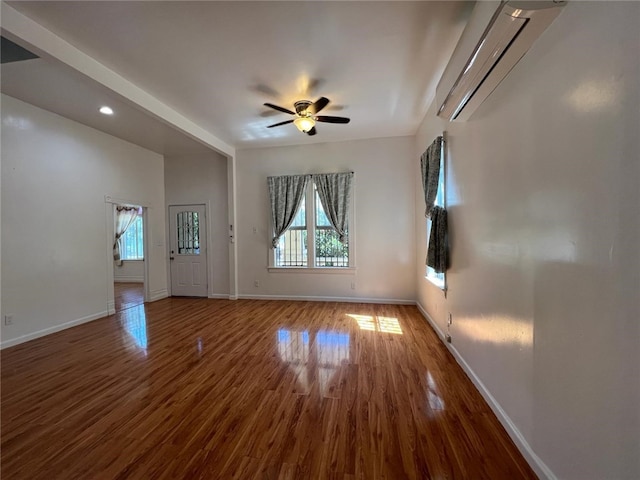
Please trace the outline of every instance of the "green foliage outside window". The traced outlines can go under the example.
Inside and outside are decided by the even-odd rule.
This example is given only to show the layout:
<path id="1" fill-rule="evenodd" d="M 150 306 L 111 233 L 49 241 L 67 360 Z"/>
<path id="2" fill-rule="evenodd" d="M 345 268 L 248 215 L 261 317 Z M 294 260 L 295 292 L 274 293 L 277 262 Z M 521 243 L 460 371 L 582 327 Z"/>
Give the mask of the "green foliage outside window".
<path id="1" fill-rule="evenodd" d="M 338 235 L 333 229 L 316 229 L 316 248 L 315 255 L 317 260 L 321 265 L 318 266 L 344 266 L 348 257 L 349 250 L 347 243 L 340 243 Z"/>

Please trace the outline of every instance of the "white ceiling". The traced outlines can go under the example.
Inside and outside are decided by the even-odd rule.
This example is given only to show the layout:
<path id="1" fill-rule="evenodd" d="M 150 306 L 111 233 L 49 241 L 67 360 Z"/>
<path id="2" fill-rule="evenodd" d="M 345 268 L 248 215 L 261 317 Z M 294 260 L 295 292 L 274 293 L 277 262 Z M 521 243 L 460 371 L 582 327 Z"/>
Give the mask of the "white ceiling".
<path id="1" fill-rule="evenodd" d="M 434 95 L 435 87 L 463 29 L 472 3 L 451 1 L 443 2 L 122 2 L 19 2 L 8 4 L 133 83 L 223 141 L 238 148 L 289 145 L 414 134 Z M 154 118 L 149 118 L 118 95 L 53 61 L 30 60 L 2 66 L 2 88 L 3 92 L 164 154 L 199 150 L 202 146 L 178 133 L 167 133 L 168 127 Z M 322 114 L 351 117 L 350 125 L 317 124 L 318 135 L 312 137 L 299 133 L 292 124 L 269 129 L 265 126 L 291 118 L 261 105 L 267 101 L 293 110 L 293 102 L 300 99 L 316 100 L 321 95 L 332 100 Z M 110 100 L 118 114 L 108 121 L 95 115 L 96 106 Z M 139 128 L 149 120 L 151 127 Z"/>
<path id="2" fill-rule="evenodd" d="M 61 63 L 43 59 L 34 59 L 18 62 L 3 64 L 0 71 L 2 92 L 6 94 L 91 127 L 164 155 L 182 155 L 209 152 L 210 148 L 188 137 L 157 118 L 152 117 L 118 95 L 99 84 L 90 80 Z M 111 106 L 115 113 L 111 117 L 98 113 L 100 106 Z"/>

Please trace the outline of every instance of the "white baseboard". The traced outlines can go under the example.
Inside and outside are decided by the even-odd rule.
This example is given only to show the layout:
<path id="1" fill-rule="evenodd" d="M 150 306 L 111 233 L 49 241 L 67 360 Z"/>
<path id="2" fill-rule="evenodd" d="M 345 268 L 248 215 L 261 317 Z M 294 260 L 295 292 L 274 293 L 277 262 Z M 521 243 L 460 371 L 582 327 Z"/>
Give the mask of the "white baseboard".
<path id="1" fill-rule="evenodd" d="M 437 324 L 430 316 L 420 303 L 416 302 L 417 307 L 421 313 L 429 323 L 436 333 L 442 342 L 448 349 L 473 383 L 478 390 L 503 426 L 521 453 L 541 480 L 557 480 L 557 478 L 546 464 L 538 457 L 519 430 L 507 414 L 459 352 L 454 345 L 446 342 L 445 336 Z"/>
<path id="2" fill-rule="evenodd" d="M 75 326 L 108 316 L 108 311 L 105 311 L 87 316 L 34 332 L 12 339 L 4 341 L 0 343 L 0 349 L 2 349 L 16 345 L 38 338 Z"/>
<path id="3" fill-rule="evenodd" d="M 228 294 L 208 294 L 208 297 L 206 298 L 213 299 L 230 299 L 230 295 Z"/>
<path id="4" fill-rule="evenodd" d="M 308 296 L 269 295 L 246 295 L 242 294 L 237 296 L 237 298 L 242 299 L 271 300 L 307 301 L 332 302 L 357 303 L 391 304 L 411 305 L 415 305 L 415 300 L 393 299 L 369 298 L 343 297 Z"/>
<path id="5" fill-rule="evenodd" d="M 138 276 L 116 276 L 118 277 L 114 277 L 114 283 L 144 283 L 144 277 Z"/>
<path id="6" fill-rule="evenodd" d="M 115 301 L 108 301 L 107 310 L 108 315 L 111 315 L 116 313 L 115 305 Z"/>
<path id="7" fill-rule="evenodd" d="M 162 289 L 158 290 L 155 290 L 150 292 L 150 296 L 148 300 L 149 302 L 153 302 L 168 297 L 168 293 L 167 289 Z"/>

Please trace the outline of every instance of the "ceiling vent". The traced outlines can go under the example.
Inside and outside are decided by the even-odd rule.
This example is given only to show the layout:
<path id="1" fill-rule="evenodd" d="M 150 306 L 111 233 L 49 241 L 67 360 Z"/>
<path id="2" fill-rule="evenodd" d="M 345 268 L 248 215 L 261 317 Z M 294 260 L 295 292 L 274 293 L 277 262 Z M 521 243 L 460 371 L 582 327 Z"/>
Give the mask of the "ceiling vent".
<path id="1" fill-rule="evenodd" d="M 566 2 L 562 1 L 514 1 L 501 2 L 477 2 L 470 19 L 436 89 L 436 97 L 439 107 L 438 116 L 451 121 L 458 120 L 467 120 L 476 109 L 491 93 L 529 49 L 534 42 L 551 23 L 559 13 Z"/>

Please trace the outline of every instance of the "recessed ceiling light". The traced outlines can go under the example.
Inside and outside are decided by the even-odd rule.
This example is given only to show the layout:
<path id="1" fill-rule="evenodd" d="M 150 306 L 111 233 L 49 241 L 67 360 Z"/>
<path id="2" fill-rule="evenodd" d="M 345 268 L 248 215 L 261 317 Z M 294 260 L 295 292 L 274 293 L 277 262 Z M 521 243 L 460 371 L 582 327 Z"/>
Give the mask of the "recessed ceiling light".
<path id="1" fill-rule="evenodd" d="M 101 113 L 105 115 L 113 115 L 114 112 L 113 109 L 107 106 L 103 106 L 99 109 L 100 113 Z"/>

